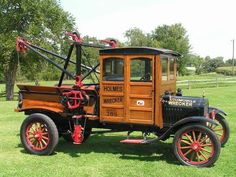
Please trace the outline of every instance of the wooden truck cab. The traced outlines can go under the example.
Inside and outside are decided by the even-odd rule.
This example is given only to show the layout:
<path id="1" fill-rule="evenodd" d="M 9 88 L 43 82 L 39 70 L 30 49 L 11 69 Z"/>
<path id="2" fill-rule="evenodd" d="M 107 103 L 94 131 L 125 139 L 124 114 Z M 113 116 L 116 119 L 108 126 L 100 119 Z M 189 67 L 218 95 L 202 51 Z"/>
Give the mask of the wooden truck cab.
<path id="1" fill-rule="evenodd" d="M 166 92 L 175 93 L 176 91 L 176 57 L 180 55 L 169 50 L 149 48 L 117 48 L 113 49 L 100 50 L 100 72 L 101 70 L 100 79 L 100 122 L 118 122 L 134 124 L 155 125 L 162 128 L 162 111 L 160 101 L 162 95 Z"/>

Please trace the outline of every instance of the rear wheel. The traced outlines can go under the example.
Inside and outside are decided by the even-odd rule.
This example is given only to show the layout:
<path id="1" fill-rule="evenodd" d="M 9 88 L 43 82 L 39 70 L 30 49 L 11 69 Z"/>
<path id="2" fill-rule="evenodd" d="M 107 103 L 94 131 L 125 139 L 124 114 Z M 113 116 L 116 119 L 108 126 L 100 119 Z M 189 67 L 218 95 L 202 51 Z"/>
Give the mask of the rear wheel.
<path id="1" fill-rule="evenodd" d="M 21 126 L 20 135 L 22 144 L 26 151 L 33 154 L 42 155 L 48 155 L 52 153 L 56 146 L 58 142 L 58 131 L 56 126 L 54 122 L 47 116 L 43 114 L 37 113 L 33 114 L 32 114 L 26 118 L 23 122 Z"/>
<path id="2" fill-rule="evenodd" d="M 216 135 L 212 130 L 207 127 L 202 125 L 193 124 L 191 125 L 185 126 L 176 132 L 174 139 L 173 144 L 174 153 L 176 157 L 182 164 L 191 166 L 204 167 L 210 166 L 214 164 L 218 158 L 220 153 L 220 147 L 221 149 L 220 143 Z"/>
<path id="3" fill-rule="evenodd" d="M 226 120 L 222 115 L 218 114 L 216 114 L 215 119 L 218 124 L 219 125 L 215 125 L 211 124 L 209 127 L 215 132 L 218 137 L 220 141 L 222 146 L 226 144 L 229 138 L 230 132 L 229 126 Z"/>

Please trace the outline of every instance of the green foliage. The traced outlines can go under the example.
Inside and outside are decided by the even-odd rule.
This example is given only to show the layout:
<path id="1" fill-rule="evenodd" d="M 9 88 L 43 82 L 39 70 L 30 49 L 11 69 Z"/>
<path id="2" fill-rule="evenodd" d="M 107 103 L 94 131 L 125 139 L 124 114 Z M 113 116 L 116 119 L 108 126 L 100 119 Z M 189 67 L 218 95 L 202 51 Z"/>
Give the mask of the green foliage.
<path id="1" fill-rule="evenodd" d="M 179 65 L 178 69 L 180 74 L 184 75 L 186 71 L 185 67 L 187 60 L 187 56 L 189 53 L 190 46 L 188 37 L 186 33 L 187 33 L 184 27 L 180 24 L 175 24 L 173 25 L 167 25 L 159 26 L 151 33 L 144 33 L 141 29 L 137 28 L 132 28 L 126 31 L 125 36 L 128 39 L 127 44 L 129 46 L 144 46 L 162 48 L 170 49 L 179 52 L 182 56 L 182 58 L 178 61 Z"/>
<path id="2" fill-rule="evenodd" d="M 95 48 L 94 48 L 86 47 L 88 48 L 83 48 L 83 50 L 82 63 L 86 65 L 90 65 L 94 66 L 95 65 L 99 62 L 98 57 L 99 59 L 99 49 Z M 83 41 L 88 43 L 92 43 L 97 44 L 99 43 L 99 41 L 96 37 L 92 37 L 87 36 L 83 37 Z"/>
<path id="3" fill-rule="evenodd" d="M 36 72 L 44 72 L 42 65 L 44 65 L 45 61 L 41 61 L 40 57 L 32 53 L 25 54 L 25 57 L 20 54 L 18 59 L 12 55 L 15 48 L 15 41 L 17 36 L 22 36 L 33 42 L 33 44 L 39 45 L 42 47 L 59 52 L 63 52 L 61 48 L 64 44 L 63 40 L 65 31 L 71 31 L 74 26 L 74 20 L 71 15 L 63 10 L 57 0 L 41 0 L 37 1 L 33 0 L 16 0 L 12 1 L 0 0 L 0 17 L 1 21 L 0 26 L 0 39 L 1 43 L 0 50 L 0 61 L 4 67 L 3 73 L 7 74 L 10 64 L 15 64 L 16 66 L 19 61 L 22 66 L 21 67 L 24 72 L 20 72 L 30 79 L 34 78 L 39 74 Z M 30 61 L 25 61 L 27 57 Z M 26 66 L 30 64 L 30 68 Z"/>
<path id="4" fill-rule="evenodd" d="M 203 67 L 204 59 L 201 57 L 197 55 L 191 54 L 187 55 L 186 67 L 187 66 L 192 66 L 196 68 L 196 69 L 195 73 L 197 74 L 201 74 L 203 71 Z"/>
<path id="5" fill-rule="evenodd" d="M 137 28 L 132 28 L 130 29 L 125 32 L 125 36 L 127 39 L 126 45 L 131 46 L 140 46 L 155 47 L 159 47 L 159 46 L 158 42 L 152 39 L 151 35 L 147 33 L 147 34 L 142 31 L 141 29 Z"/>
<path id="6" fill-rule="evenodd" d="M 4 76 L 3 73 L 2 71 L 1 73 L 2 69 L 0 69 L 0 82 L 1 84 L 4 80 Z"/>
<path id="7" fill-rule="evenodd" d="M 218 57 L 211 59 L 209 56 L 205 58 L 205 62 L 203 63 L 203 67 L 202 65 L 204 71 L 208 73 L 209 72 L 215 72 L 216 70 L 216 68 L 224 66 L 224 64 L 223 57 Z"/>
<path id="8" fill-rule="evenodd" d="M 223 74 L 229 76 L 236 75 L 236 67 L 234 67 L 234 71 L 232 67 L 233 66 L 230 66 L 226 67 L 220 67 L 216 68 L 216 73 Z"/>
<path id="9" fill-rule="evenodd" d="M 189 53 L 190 46 L 188 37 L 187 32 L 183 26 L 181 25 L 183 24 L 174 24 L 172 25 L 163 25 L 156 28 L 152 33 L 152 39 L 158 42 L 160 47 L 163 48 L 170 49 L 179 52 L 182 56 L 180 60 L 178 62 L 178 71 L 180 75 L 183 75 L 186 69 L 185 68 L 187 61 L 187 56 Z"/>
<path id="10" fill-rule="evenodd" d="M 231 59 L 229 59 L 225 61 L 225 66 L 232 66 L 233 64 L 233 60 Z M 234 65 L 236 65 L 236 59 L 234 59 Z"/>

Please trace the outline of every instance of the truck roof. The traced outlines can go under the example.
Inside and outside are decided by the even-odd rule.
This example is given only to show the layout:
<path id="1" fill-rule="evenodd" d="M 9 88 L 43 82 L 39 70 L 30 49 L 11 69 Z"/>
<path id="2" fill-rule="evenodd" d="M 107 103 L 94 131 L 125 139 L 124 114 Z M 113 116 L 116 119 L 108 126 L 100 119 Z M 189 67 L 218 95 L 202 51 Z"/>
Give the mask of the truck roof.
<path id="1" fill-rule="evenodd" d="M 162 54 L 167 55 L 171 55 L 175 57 L 179 57 L 182 55 L 177 52 L 167 49 L 158 48 L 144 47 L 127 47 L 123 48 L 116 48 L 104 49 L 100 50 L 100 54 L 117 54 L 121 55 L 134 54 L 140 54 L 149 55 L 147 54 L 156 55 Z"/>

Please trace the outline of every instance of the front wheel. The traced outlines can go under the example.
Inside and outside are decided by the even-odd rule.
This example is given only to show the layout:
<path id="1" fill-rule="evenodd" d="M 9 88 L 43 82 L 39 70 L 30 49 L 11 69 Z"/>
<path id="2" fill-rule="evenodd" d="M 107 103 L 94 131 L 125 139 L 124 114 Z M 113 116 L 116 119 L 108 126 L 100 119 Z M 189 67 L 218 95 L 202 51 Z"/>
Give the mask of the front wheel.
<path id="1" fill-rule="evenodd" d="M 33 114 L 32 114 L 26 118 L 23 122 L 21 126 L 20 135 L 22 144 L 26 151 L 33 154 L 42 155 L 48 155 L 52 153 L 56 146 L 58 142 L 58 131 L 56 126 L 54 122 L 47 116 L 43 114 L 37 113 Z"/>
<path id="2" fill-rule="evenodd" d="M 215 132 L 218 137 L 220 141 L 222 146 L 224 146 L 227 142 L 229 138 L 230 134 L 230 131 L 229 126 L 226 120 L 222 115 L 218 114 L 216 114 L 215 119 L 218 124 L 219 125 L 215 125 L 211 124 L 209 127 Z"/>
<path id="3" fill-rule="evenodd" d="M 191 125 L 185 126 L 178 130 L 175 135 L 173 142 L 173 147 L 174 153 L 176 157 L 182 164 L 191 166 L 202 167 L 207 167 L 213 165 L 219 157 L 221 146 L 216 134 L 210 129 L 208 127 L 201 125 L 193 124 Z"/>

